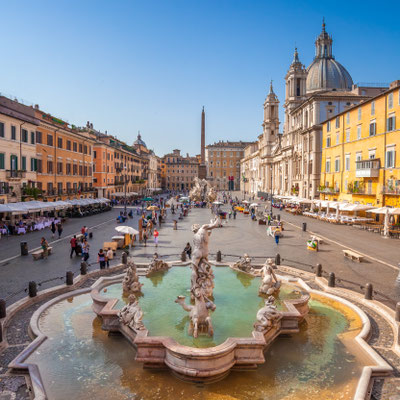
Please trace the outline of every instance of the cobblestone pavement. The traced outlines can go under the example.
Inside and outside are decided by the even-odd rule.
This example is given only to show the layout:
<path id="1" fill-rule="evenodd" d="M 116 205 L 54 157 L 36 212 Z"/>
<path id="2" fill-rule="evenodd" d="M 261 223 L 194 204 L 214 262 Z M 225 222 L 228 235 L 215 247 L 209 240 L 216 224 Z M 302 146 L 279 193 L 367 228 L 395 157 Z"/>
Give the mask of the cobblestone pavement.
<path id="1" fill-rule="evenodd" d="M 309 271 L 318 263 L 322 264 L 324 271 L 335 273 L 339 285 L 353 290 L 362 291 L 366 283 L 372 283 L 376 292 L 376 298 L 393 308 L 400 299 L 400 284 L 395 281 L 399 273 L 396 267 L 400 257 L 399 247 L 400 241 L 393 239 L 383 239 L 379 235 L 346 226 L 338 226 L 300 216 L 294 216 L 285 212 L 279 212 L 285 223 L 284 236 L 277 245 L 274 240 L 266 235 L 266 227 L 250 220 L 249 216 L 238 213 L 237 218 L 224 220 L 223 229 L 213 231 L 210 246 L 210 252 L 215 254 L 219 249 L 224 255 L 224 260 L 234 261 L 245 252 L 261 263 L 268 255 L 273 257 L 279 252 L 285 264 Z M 69 238 L 52 243 L 54 253 L 46 260 L 33 261 L 31 256 L 18 257 L 6 263 L 0 264 L 0 298 L 7 298 L 8 305 L 25 296 L 28 282 L 32 280 L 38 282 L 57 278 L 53 281 L 45 283 L 38 288 L 41 289 L 60 284 L 68 270 L 78 273 L 80 262 L 79 257 L 69 258 Z M 142 244 L 136 245 L 131 254 L 139 261 L 146 261 L 156 251 L 167 260 L 178 259 L 186 243 L 192 240 L 190 228 L 193 223 L 208 223 L 212 217 L 209 209 L 192 209 L 187 217 L 178 221 L 178 229 L 173 231 L 173 221 L 177 216 L 168 211 L 167 221 L 160 228 L 159 245 L 155 248 L 153 240 L 149 240 L 146 247 Z M 98 249 L 115 234 L 116 223 L 115 219 L 121 210 L 116 208 L 112 211 L 91 217 L 74 220 L 65 224 L 65 234 L 77 232 L 82 225 L 99 225 L 92 229 L 94 236 L 90 241 L 91 247 L 91 269 L 99 267 L 96 261 Z M 310 236 L 309 230 L 329 239 L 320 247 L 320 251 L 314 253 L 306 249 L 306 242 Z M 359 264 L 343 257 L 342 249 L 350 245 L 354 249 L 372 257 Z M 135 214 L 133 219 L 129 219 L 126 224 L 137 229 L 139 217 Z M 14 255 L 19 249 L 19 238 L 10 238 L 14 243 Z M 303 222 L 307 222 L 307 233 L 298 228 Z M 19 291 L 21 292 L 11 298 L 8 297 Z M 0 239 L 0 250 L 4 244 Z M 50 230 L 45 234 L 50 238 Z M 381 262 L 387 262 L 391 267 Z M 222 207 L 227 210 L 227 206 Z"/>

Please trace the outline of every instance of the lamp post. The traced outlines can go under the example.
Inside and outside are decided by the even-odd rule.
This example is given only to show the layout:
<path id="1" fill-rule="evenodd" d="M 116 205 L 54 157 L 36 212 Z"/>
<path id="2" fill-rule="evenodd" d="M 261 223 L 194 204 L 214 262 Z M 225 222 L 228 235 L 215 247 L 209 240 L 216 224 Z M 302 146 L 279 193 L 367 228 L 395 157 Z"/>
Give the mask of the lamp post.
<path id="1" fill-rule="evenodd" d="M 271 163 L 270 170 L 270 202 L 271 202 L 270 206 L 270 210 L 271 218 L 272 220 L 273 211 L 272 202 L 273 190 L 273 186 L 272 188 L 273 182 L 272 172 L 273 170 L 272 165 Z"/>

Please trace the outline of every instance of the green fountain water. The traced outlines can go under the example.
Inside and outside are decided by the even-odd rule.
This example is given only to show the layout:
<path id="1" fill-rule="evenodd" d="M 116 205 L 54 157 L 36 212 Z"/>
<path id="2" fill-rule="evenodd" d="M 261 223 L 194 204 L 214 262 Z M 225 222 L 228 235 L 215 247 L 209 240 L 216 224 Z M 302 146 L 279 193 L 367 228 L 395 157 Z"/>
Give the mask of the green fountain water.
<path id="1" fill-rule="evenodd" d="M 349 331 L 355 336 L 361 325 L 357 315 L 336 305 L 332 301 L 318 297 L 309 302 L 310 310 L 297 335 L 277 339 L 265 353 L 266 362 L 255 371 L 247 372 L 236 371 L 220 382 L 200 387 L 185 383 L 174 377 L 167 371 L 150 371 L 143 369 L 142 364 L 135 362 L 135 350 L 123 337 L 111 335 L 101 329 L 101 321 L 93 314 L 90 294 L 84 294 L 56 303 L 40 316 L 40 329 L 49 337 L 26 361 L 38 364 L 47 393 L 50 399 L 143 399 L 158 399 L 169 400 L 184 399 L 227 400 L 240 399 L 299 400 L 305 398 L 310 400 L 325 399 L 351 399 L 363 365 L 349 352 L 340 339 L 340 335 Z M 169 335 L 182 344 L 201 346 L 209 346 L 223 342 L 227 336 L 250 336 L 256 312 L 263 302 L 258 295 L 259 280 L 225 268 L 215 268 L 215 300 L 217 308 L 212 317 L 215 328 L 215 338 L 202 337 L 196 340 L 187 335 L 186 312 L 174 300 L 178 294 L 189 296 L 187 289 L 190 271 L 186 268 L 177 267 L 163 275 L 156 275 L 151 279 L 141 279 L 144 284 L 140 304 L 145 314 L 144 322 L 152 335 Z M 121 297 L 121 286 L 112 284 L 104 294 L 111 297 Z M 298 296 L 290 285 L 281 290 L 280 299 Z M 116 307 L 124 305 L 122 299 Z"/>

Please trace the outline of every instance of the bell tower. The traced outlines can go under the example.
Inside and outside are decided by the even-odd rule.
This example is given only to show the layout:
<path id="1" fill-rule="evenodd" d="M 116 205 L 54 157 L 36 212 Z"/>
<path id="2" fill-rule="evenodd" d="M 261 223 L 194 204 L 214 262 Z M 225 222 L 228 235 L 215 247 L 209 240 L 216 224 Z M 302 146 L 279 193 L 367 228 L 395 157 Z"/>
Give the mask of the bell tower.
<path id="1" fill-rule="evenodd" d="M 277 96 L 274 92 L 272 82 L 271 80 L 269 92 L 264 103 L 264 110 L 263 131 L 264 139 L 266 146 L 271 147 L 272 145 L 277 139 L 279 131 L 279 101 Z"/>
<path id="2" fill-rule="evenodd" d="M 306 87 L 307 71 L 304 65 L 300 62 L 298 52 L 296 47 L 295 49 L 293 59 L 288 71 L 285 77 L 286 87 L 285 101 L 284 105 L 285 111 L 285 122 L 284 133 L 288 133 L 290 129 L 289 122 L 289 115 L 291 111 L 299 105 L 305 100 L 306 92 Z"/>

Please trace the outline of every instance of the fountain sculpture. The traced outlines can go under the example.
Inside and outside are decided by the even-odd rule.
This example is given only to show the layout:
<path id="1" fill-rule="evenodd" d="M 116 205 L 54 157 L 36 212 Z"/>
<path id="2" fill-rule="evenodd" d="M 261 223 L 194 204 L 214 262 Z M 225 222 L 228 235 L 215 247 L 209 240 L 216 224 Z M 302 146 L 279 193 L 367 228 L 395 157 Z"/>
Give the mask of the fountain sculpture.
<path id="1" fill-rule="evenodd" d="M 259 293 L 262 294 L 271 295 L 278 291 L 281 285 L 281 283 L 277 278 L 273 270 L 273 261 L 270 257 L 269 259 L 267 259 L 260 272 L 261 278 L 262 276 L 262 281 L 259 289 Z"/>
<path id="2" fill-rule="evenodd" d="M 254 269 L 251 264 L 251 257 L 246 253 L 244 253 L 243 257 L 241 257 L 238 261 L 233 264 L 233 268 L 237 269 L 243 272 L 250 273 L 254 273 Z"/>
<path id="3" fill-rule="evenodd" d="M 190 190 L 189 196 L 192 201 L 204 202 L 208 202 L 210 204 L 217 199 L 217 194 L 215 188 L 211 186 L 209 182 L 205 179 L 200 179 L 196 176 L 194 179 L 194 187 Z"/>
<path id="4" fill-rule="evenodd" d="M 260 309 L 257 313 L 257 321 L 254 325 L 255 330 L 258 332 L 264 332 L 276 325 L 278 321 L 282 319 L 282 313 L 278 311 L 275 305 L 275 297 L 271 296 L 265 300 L 265 306 Z"/>
<path id="5" fill-rule="evenodd" d="M 128 258 L 127 263 L 127 269 L 124 277 L 122 282 L 123 290 L 124 293 L 136 293 L 140 292 L 141 288 L 144 285 L 139 282 L 139 279 L 137 273 L 137 268 L 132 258 Z"/>
<path id="6" fill-rule="evenodd" d="M 123 307 L 118 313 L 119 321 L 124 325 L 128 327 L 133 330 L 144 330 L 145 328 L 142 321 L 143 313 L 135 295 L 131 294 L 128 299 L 128 304 Z"/>
<path id="7" fill-rule="evenodd" d="M 154 253 L 153 258 L 150 264 L 149 265 L 148 270 L 146 274 L 146 277 L 148 277 L 155 272 L 166 271 L 170 268 L 169 267 L 168 263 L 167 263 L 161 259 L 159 257 L 158 253 Z"/>

